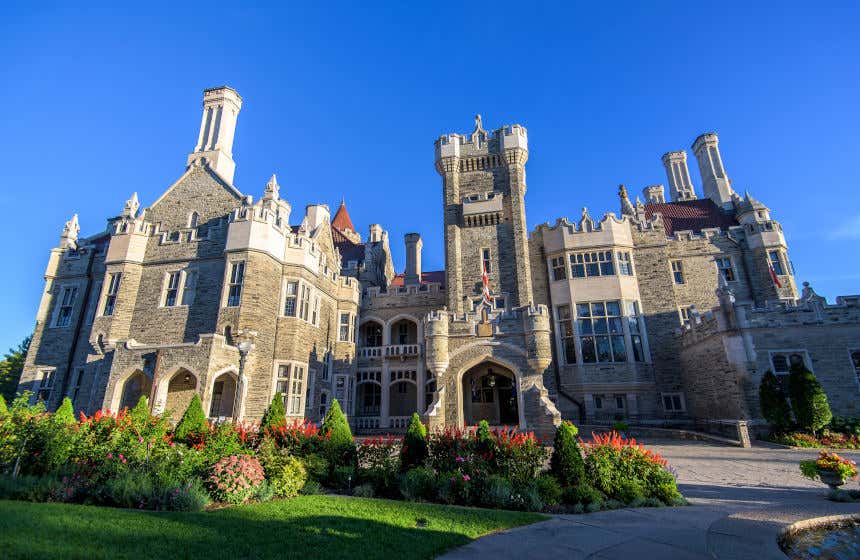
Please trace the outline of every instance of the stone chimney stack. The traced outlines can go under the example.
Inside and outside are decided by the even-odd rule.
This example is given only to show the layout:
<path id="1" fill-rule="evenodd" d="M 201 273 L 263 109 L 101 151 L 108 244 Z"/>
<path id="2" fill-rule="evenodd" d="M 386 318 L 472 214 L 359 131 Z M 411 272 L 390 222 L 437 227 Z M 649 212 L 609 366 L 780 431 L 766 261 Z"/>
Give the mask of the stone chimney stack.
<path id="1" fill-rule="evenodd" d="M 687 156 L 686 151 L 676 151 L 668 152 L 661 157 L 665 168 L 669 184 L 671 201 L 674 202 L 686 200 L 692 200 L 697 198 L 691 182 L 687 162 Z"/>
<path id="2" fill-rule="evenodd" d="M 665 194 L 663 185 L 652 185 L 644 188 L 642 192 L 646 204 L 651 203 L 665 203 Z"/>
<path id="3" fill-rule="evenodd" d="M 422 268 L 421 264 L 423 243 L 421 235 L 417 233 L 409 233 L 405 235 L 406 253 L 406 259 L 405 284 L 419 284 L 421 280 Z"/>
<path id="4" fill-rule="evenodd" d="M 311 204 L 306 207 L 306 219 L 308 226 L 311 231 L 315 231 L 322 224 L 330 221 L 330 211 L 328 205 L 324 204 Z"/>
<path id="5" fill-rule="evenodd" d="M 197 145 L 188 157 L 187 164 L 202 160 L 225 181 L 232 185 L 235 171 L 235 164 L 232 158 L 232 150 L 237 119 L 242 105 L 242 97 L 233 89 L 226 86 L 204 90 L 203 98 L 203 111 Z"/>
<path id="6" fill-rule="evenodd" d="M 718 137 L 716 133 L 706 133 L 699 136 L 694 142 L 692 148 L 698 163 L 703 185 L 703 192 L 705 196 L 724 209 L 732 209 L 732 191 L 730 180 L 727 176 L 721 158 L 718 146 Z"/>
<path id="7" fill-rule="evenodd" d="M 369 242 L 378 242 L 382 241 L 383 233 L 383 227 L 379 224 L 371 224 L 369 228 Z"/>

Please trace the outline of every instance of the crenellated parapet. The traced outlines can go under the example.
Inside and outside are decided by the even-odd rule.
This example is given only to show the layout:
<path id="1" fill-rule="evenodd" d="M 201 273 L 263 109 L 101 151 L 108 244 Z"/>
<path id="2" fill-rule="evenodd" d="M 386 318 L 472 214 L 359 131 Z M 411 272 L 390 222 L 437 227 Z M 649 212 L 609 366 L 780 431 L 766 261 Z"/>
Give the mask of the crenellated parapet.
<path id="1" fill-rule="evenodd" d="M 526 128 L 517 124 L 504 126 L 489 133 L 483 129 L 480 115 L 476 115 L 475 128 L 471 134 L 450 133 L 440 136 L 435 143 L 435 156 L 437 171 L 441 174 L 454 171 L 474 171 L 509 165 L 524 165 L 528 157 L 528 136 Z"/>

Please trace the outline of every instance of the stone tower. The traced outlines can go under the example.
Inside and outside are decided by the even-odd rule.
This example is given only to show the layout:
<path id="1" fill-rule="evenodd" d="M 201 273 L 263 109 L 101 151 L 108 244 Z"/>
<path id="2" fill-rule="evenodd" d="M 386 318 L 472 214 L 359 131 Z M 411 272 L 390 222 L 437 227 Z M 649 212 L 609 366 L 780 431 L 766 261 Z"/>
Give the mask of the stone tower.
<path id="1" fill-rule="evenodd" d="M 524 202 L 526 190 L 525 165 L 528 158 L 528 141 L 526 129 L 519 125 L 506 126 L 490 134 L 485 131 L 478 114 L 472 134 L 462 135 L 454 133 L 441 136 L 435 143 L 436 168 L 443 180 L 443 192 L 447 285 L 447 303 L 449 310 L 459 313 L 472 309 L 480 297 L 483 266 L 487 265 L 491 294 L 510 307 L 526 306 L 533 300 L 528 253 L 528 238 Z"/>
<path id="2" fill-rule="evenodd" d="M 669 183 L 671 202 L 696 199 L 696 194 L 691 182 L 688 168 L 686 150 L 669 152 L 663 155 L 662 159 Z"/>
<path id="3" fill-rule="evenodd" d="M 232 185 L 235 171 L 235 163 L 232 158 L 232 149 L 238 114 L 242 105 L 242 97 L 233 89 L 226 86 L 204 90 L 203 110 L 198 141 L 193 152 L 188 156 L 187 165 L 201 159 L 226 182 Z"/>
<path id="4" fill-rule="evenodd" d="M 718 137 L 716 133 L 705 133 L 697 137 L 692 146 L 696 158 L 698 162 L 703 185 L 703 192 L 706 197 L 725 210 L 732 210 L 732 199 L 733 192 L 730 180 L 726 174 L 718 147 Z"/>

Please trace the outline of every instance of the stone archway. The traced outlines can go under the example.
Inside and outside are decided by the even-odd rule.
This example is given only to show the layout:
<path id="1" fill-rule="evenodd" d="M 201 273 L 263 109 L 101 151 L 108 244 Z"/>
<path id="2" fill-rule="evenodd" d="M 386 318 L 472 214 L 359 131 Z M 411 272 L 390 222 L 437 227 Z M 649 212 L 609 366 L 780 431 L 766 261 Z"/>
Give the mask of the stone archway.
<path id="1" fill-rule="evenodd" d="M 180 368 L 167 380 L 161 381 L 160 384 L 163 388 L 158 392 L 163 394 L 163 411 L 165 415 L 170 415 L 174 421 L 178 421 L 184 413 L 197 390 L 197 378 L 193 373 L 186 369 Z"/>
<path id="2" fill-rule="evenodd" d="M 474 425 L 485 419 L 490 425 L 503 425 L 512 426 L 520 424 L 521 417 L 517 378 L 513 371 L 494 362 L 484 361 L 470 368 L 462 375 L 461 386 L 462 417 L 465 425 Z"/>
<path id="3" fill-rule="evenodd" d="M 151 381 L 147 375 L 138 370 L 128 377 L 123 383 L 118 402 L 117 410 L 121 410 L 125 408 L 131 409 L 136 405 L 141 396 L 149 397 L 151 386 Z"/>
<path id="4" fill-rule="evenodd" d="M 237 382 L 237 376 L 235 372 L 231 371 L 226 371 L 215 377 L 210 388 L 210 396 L 207 414 L 210 419 L 227 419 L 232 418 L 234 410 L 235 395 Z"/>

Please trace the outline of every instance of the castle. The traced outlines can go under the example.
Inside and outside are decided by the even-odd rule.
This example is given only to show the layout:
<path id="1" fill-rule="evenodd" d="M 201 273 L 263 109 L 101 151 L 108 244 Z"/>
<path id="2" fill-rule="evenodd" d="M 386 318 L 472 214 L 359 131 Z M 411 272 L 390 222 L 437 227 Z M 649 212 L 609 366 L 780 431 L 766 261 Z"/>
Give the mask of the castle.
<path id="1" fill-rule="evenodd" d="M 784 379 L 791 364 L 802 360 L 822 382 L 836 414 L 859 415 L 860 369 L 860 296 L 843 297 L 830 306 L 807 285 L 799 296 L 782 228 L 762 202 L 734 190 L 720 156 L 717 134 L 701 134 L 691 146 L 700 169 L 704 197 L 698 197 L 688 171 L 686 150 L 664 154 L 669 200 L 662 185 L 648 186 L 634 202 L 623 185 L 619 187 L 620 213 L 593 218 L 585 208 L 574 223 L 564 218 L 528 231 L 525 211 L 528 134 L 519 124 L 487 132 L 478 116 L 472 133 L 443 135 L 435 142 L 435 168 L 441 177 L 444 205 L 445 271 L 423 271 L 421 235 L 407 233 L 405 273 L 395 274 L 387 231 L 373 223 L 366 238 L 356 231 L 343 200 L 333 218 L 326 204 L 312 204 L 296 217 L 273 175 L 257 200 L 234 186 L 233 136 L 243 99 L 229 86 L 205 90 L 200 132 L 184 173 L 160 197 L 143 210 L 135 193 L 101 233 L 82 238 L 76 216 L 66 223 L 58 246 L 51 250 L 35 330 L 20 385 L 53 408 L 67 395 L 79 411 L 120 410 L 147 394 L 154 412 L 179 416 L 196 393 L 212 420 L 258 421 L 276 393 L 282 393 L 288 417 L 319 422 L 336 398 L 358 431 L 398 431 L 416 411 L 431 427 L 472 425 L 481 419 L 547 434 L 563 417 L 586 423 L 623 418 L 644 424 L 718 426 L 740 421 L 760 422 L 756 390 L 763 372 L 771 370 Z"/>

